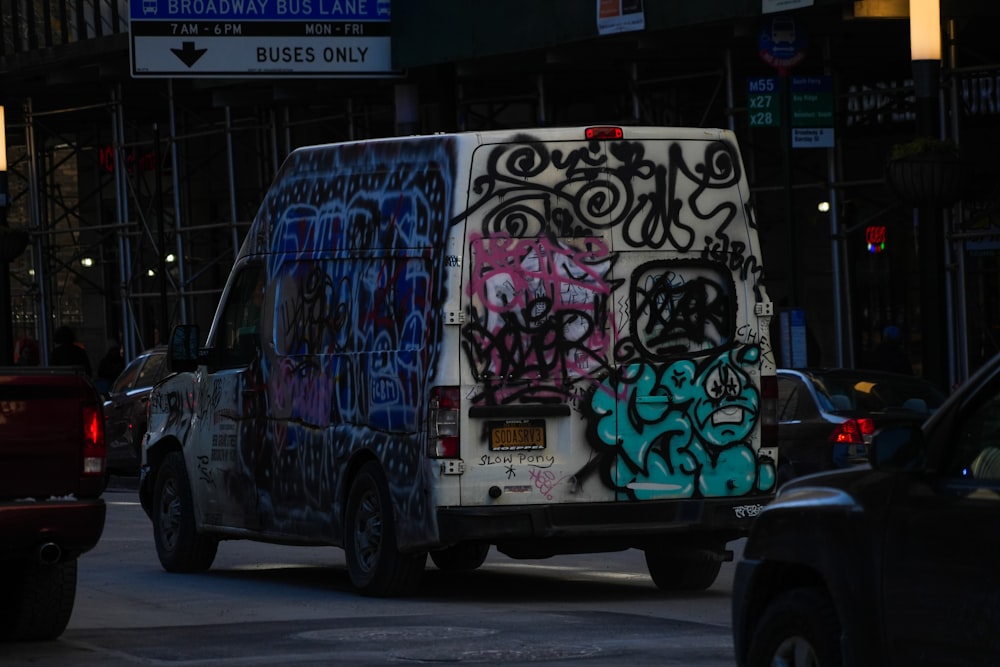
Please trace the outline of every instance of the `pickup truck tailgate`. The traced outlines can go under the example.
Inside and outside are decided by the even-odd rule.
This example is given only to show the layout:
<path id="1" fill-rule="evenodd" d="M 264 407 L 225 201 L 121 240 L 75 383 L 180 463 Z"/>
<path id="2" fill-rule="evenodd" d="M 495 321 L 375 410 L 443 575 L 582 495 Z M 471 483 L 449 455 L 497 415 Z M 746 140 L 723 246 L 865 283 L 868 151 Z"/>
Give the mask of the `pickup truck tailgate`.
<path id="1" fill-rule="evenodd" d="M 84 376 L 61 369 L 41 369 L 26 371 L 18 368 L 15 375 L 0 372 L 0 498 L 13 499 L 24 497 L 42 498 L 79 494 L 81 486 L 85 438 L 84 414 L 92 414 L 95 407 L 92 385 Z"/>

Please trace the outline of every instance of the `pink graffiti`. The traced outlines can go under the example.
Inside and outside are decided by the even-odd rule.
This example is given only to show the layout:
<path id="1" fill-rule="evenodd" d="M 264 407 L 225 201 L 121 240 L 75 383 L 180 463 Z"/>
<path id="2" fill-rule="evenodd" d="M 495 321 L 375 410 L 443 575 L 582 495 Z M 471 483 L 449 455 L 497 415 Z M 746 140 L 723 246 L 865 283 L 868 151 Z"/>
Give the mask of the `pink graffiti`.
<path id="1" fill-rule="evenodd" d="M 551 470 L 537 469 L 533 468 L 529 470 L 529 476 L 533 482 L 536 489 L 540 491 L 547 500 L 553 500 L 553 490 L 568 476 L 557 478 Z"/>
<path id="2" fill-rule="evenodd" d="M 515 239 L 503 234 L 490 237 L 474 234 L 469 237 L 475 263 L 467 289 L 475 304 L 484 310 L 480 324 L 483 333 L 492 338 L 490 369 L 498 373 L 511 370 L 512 350 L 496 343 L 512 338 L 532 338 L 530 345 L 519 343 L 518 358 L 513 360 L 520 369 L 547 369 L 559 366 L 566 377 L 586 377 L 597 370 L 594 360 L 605 358 L 609 342 L 611 312 L 607 305 L 613 287 L 608 278 L 613 261 L 605 242 L 596 238 L 579 239 L 584 248 L 571 247 L 553 239 L 538 237 Z"/>

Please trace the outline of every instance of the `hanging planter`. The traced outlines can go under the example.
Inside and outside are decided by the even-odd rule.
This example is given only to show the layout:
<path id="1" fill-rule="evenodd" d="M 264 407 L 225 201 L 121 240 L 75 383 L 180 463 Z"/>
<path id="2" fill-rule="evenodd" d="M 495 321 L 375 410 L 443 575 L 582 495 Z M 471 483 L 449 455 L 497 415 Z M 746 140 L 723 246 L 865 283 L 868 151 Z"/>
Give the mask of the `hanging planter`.
<path id="1" fill-rule="evenodd" d="M 9 263 L 21 255 L 28 245 L 30 238 L 29 233 L 23 229 L 0 226 L 0 262 Z"/>
<path id="2" fill-rule="evenodd" d="M 962 182 L 962 171 L 958 148 L 954 143 L 925 137 L 894 147 L 885 169 L 885 179 L 889 188 L 904 204 L 915 207 L 933 207 L 942 208 L 951 206 L 961 198 Z"/>

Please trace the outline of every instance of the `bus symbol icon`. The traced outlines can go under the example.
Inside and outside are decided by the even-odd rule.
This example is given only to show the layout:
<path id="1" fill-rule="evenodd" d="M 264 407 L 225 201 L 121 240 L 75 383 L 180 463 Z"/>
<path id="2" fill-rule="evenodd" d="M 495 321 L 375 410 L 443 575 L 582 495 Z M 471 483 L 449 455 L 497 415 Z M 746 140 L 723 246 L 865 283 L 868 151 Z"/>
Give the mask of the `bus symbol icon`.
<path id="1" fill-rule="evenodd" d="M 154 14 L 154 16 L 157 12 L 157 0 L 142 0 L 142 11 L 143 15 Z"/>

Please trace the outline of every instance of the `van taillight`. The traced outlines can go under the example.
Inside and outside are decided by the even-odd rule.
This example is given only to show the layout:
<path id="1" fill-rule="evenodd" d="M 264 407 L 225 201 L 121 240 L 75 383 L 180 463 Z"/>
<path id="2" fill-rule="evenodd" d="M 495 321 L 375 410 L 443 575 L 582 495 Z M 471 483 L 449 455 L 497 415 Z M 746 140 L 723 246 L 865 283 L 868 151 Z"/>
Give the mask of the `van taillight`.
<path id="1" fill-rule="evenodd" d="M 585 134 L 585 138 L 589 140 L 598 140 L 619 139 L 623 138 L 623 130 L 621 127 L 607 126 L 586 127 Z"/>
<path id="2" fill-rule="evenodd" d="M 438 386 L 431 389 L 428 419 L 428 455 L 432 458 L 457 458 L 459 454 L 459 416 L 460 400 L 458 387 L 446 387 Z"/>
<path id="3" fill-rule="evenodd" d="M 93 404 L 86 404 L 82 406 L 83 437 L 83 463 L 82 474 L 87 475 L 103 475 L 105 469 L 106 455 L 105 426 L 102 412 L 100 406 Z"/>
<path id="4" fill-rule="evenodd" d="M 761 443 L 762 447 L 776 447 L 778 443 L 778 421 L 777 414 L 778 384 L 776 376 L 763 375 L 761 379 Z"/>

